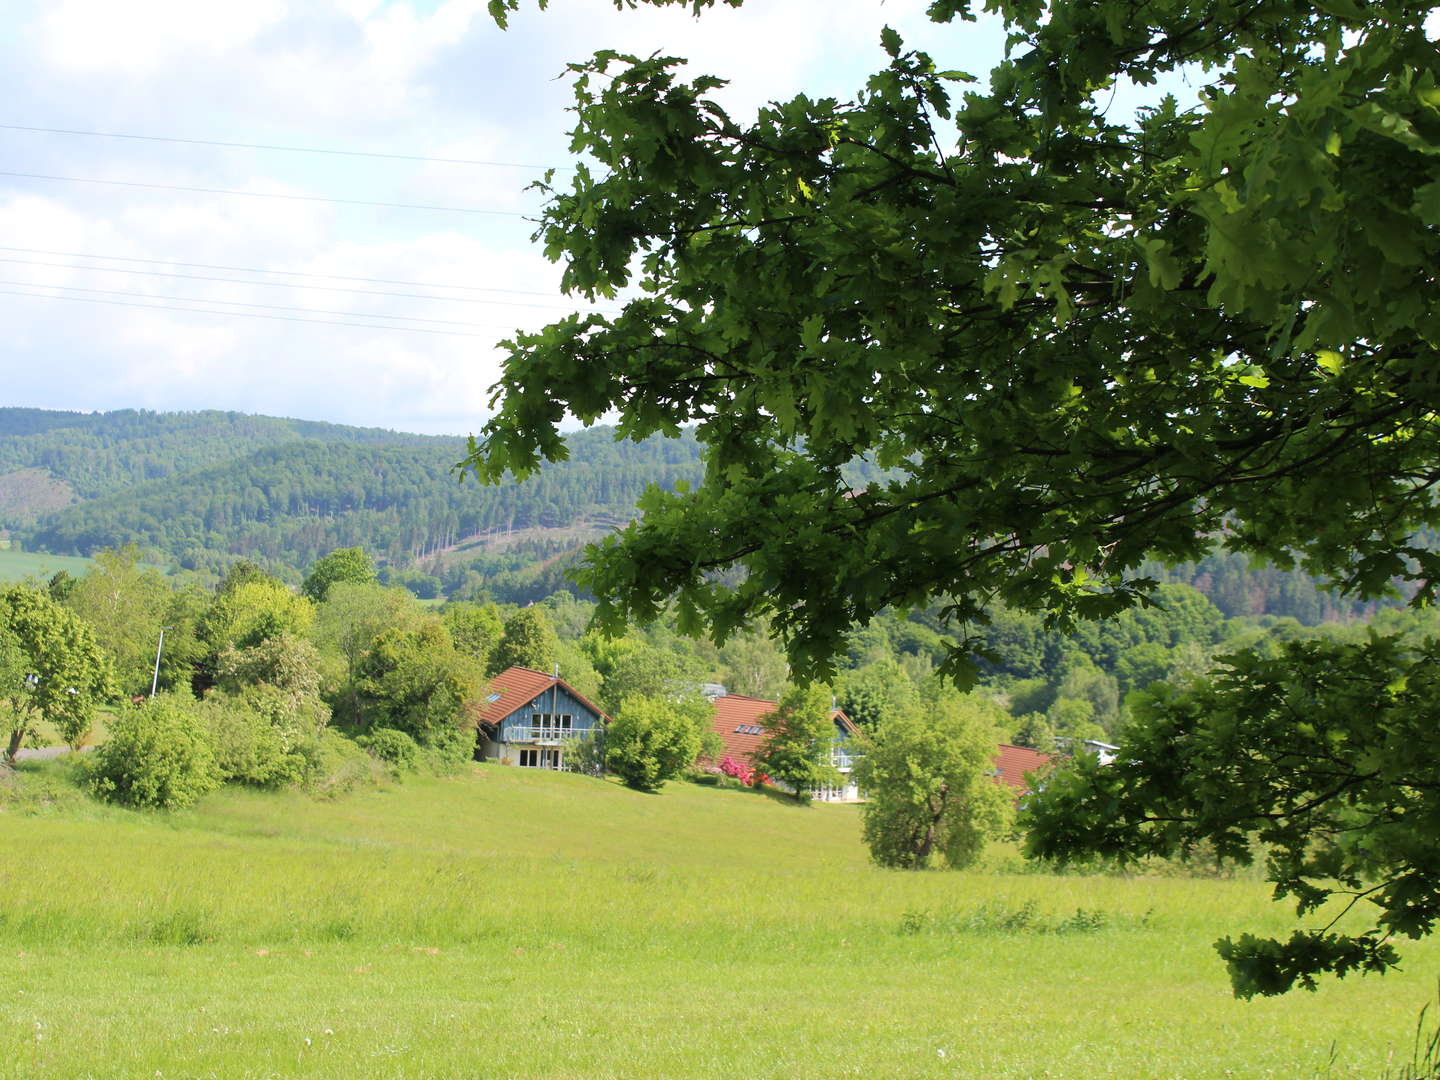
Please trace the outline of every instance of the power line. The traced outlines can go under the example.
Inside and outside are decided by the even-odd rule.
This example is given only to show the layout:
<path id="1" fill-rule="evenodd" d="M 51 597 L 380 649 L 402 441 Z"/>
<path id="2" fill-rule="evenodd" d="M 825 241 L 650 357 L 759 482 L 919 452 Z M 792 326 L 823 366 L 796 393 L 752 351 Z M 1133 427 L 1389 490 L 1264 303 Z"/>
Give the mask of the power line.
<path id="1" fill-rule="evenodd" d="M 543 170 L 552 167 L 534 164 L 376 152 L 369 152 L 324 148 L 236 142 L 214 140 L 40 127 L 0 123 L 0 129 L 20 132 L 172 143 L 295 153 L 304 153 L 393 160 L 428 162 L 462 165 Z M 552 166 L 557 168 L 572 169 L 571 166 Z"/>
<path id="2" fill-rule="evenodd" d="M 0 171 L 0 176 L 89 184 L 171 191 L 337 204 L 430 211 L 463 213 L 524 218 L 528 217 L 527 213 L 482 208 L 372 201 L 316 196 L 246 191 L 92 178 L 85 178 L 11 171 Z"/>
<path id="3" fill-rule="evenodd" d="M 50 250 L 0 246 L 0 251 L 6 251 L 110 261 L 128 262 L 247 273 L 254 273 L 378 284 L 391 284 L 415 287 L 553 297 L 555 293 L 530 290 L 522 290 L 447 284 L 396 279 L 387 279 L 301 272 L 214 264 L 199 264 L 174 260 L 104 255 Z"/>
<path id="4" fill-rule="evenodd" d="M 122 290 L 111 290 L 0 279 L 0 285 L 50 289 L 108 296 L 133 297 L 248 308 L 375 319 L 389 319 L 407 322 L 416 322 L 444 325 L 473 327 L 510 328 L 502 324 L 491 324 L 466 321 L 337 310 L 316 309 L 206 298 L 171 296 Z"/>
<path id="5" fill-rule="evenodd" d="M 159 271 L 122 267 L 90 266 L 79 264 L 0 257 L 0 263 L 157 277 L 277 288 L 300 289 L 339 292 L 352 294 L 446 302 L 532 308 L 547 310 L 575 310 L 575 305 L 559 304 L 543 304 L 521 301 L 487 299 L 471 297 L 451 297 L 428 294 L 362 289 L 351 286 L 331 286 L 284 282 L 270 282 L 227 277 Z"/>
<path id="6" fill-rule="evenodd" d="M 56 300 L 105 304 L 116 306 L 155 309 L 243 318 L 250 318 L 340 326 L 373 330 L 383 330 L 457 337 L 486 338 L 490 335 L 465 332 L 381 324 L 355 323 L 339 320 L 313 319 L 248 312 L 227 311 L 169 305 L 139 303 L 131 301 L 79 296 L 62 296 L 14 290 L 0 289 L 0 295 L 7 295 Z"/>

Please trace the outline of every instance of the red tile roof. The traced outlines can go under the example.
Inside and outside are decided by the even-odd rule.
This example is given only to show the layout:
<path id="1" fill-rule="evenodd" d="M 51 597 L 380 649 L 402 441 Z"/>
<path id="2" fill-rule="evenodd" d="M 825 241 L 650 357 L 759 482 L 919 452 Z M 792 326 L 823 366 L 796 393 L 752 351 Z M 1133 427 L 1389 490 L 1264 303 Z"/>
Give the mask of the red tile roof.
<path id="1" fill-rule="evenodd" d="M 994 760 L 997 771 L 997 782 L 1006 783 L 1016 790 L 1017 796 L 1027 793 L 1032 789 L 1025 779 L 1026 773 L 1039 773 L 1053 761 L 1053 756 L 1023 747 L 1001 744 Z"/>
<path id="2" fill-rule="evenodd" d="M 728 756 L 750 765 L 752 754 L 758 750 L 765 737 L 764 718 L 778 710 L 778 702 L 735 694 L 727 694 L 713 699 L 712 726 L 724 745 L 721 757 Z M 832 715 L 847 731 L 854 732 L 856 727 L 841 710 L 836 709 Z"/>
<path id="3" fill-rule="evenodd" d="M 470 703 L 468 707 L 471 720 L 478 725 L 493 727 L 511 713 L 532 701 L 546 690 L 557 683 L 598 715 L 606 724 L 610 719 L 601 710 L 562 679 L 528 668 L 513 666 L 491 678 L 484 696 L 478 701 Z"/>

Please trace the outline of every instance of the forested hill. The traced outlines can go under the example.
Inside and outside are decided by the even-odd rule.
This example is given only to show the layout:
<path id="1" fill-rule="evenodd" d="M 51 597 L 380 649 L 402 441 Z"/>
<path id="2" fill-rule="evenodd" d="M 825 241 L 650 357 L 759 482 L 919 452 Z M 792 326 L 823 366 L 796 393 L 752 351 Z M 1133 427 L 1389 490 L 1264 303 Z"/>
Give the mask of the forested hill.
<path id="1" fill-rule="evenodd" d="M 61 554 L 82 554 L 133 542 L 154 559 L 200 570 L 219 570 L 239 556 L 297 572 L 334 547 L 362 545 L 396 568 L 435 555 L 476 536 L 589 525 L 608 529 L 631 519 L 636 501 L 648 483 L 700 482 L 699 449 L 691 438 L 617 444 L 612 429 L 599 428 L 571 436 L 571 461 L 548 466 L 526 483 L 484 487 L 471 480 L 459 482 L 451 467 L 464 456 L 465 440 L 230 413 L 161 414 L 130 411 L 95 415 L 0 409 L 0 484 L 42 473 L 53 483 L 67 487 L 75 501 L 62 509 L 10 510 L 7 525 L 24 546 Z"/>
<path id="2" fill-rule="evenodd" d="M 125 489 L 139 482 L 183 474 L 202 467 L 235 461 L 258 449 L 294 443 L 301 440 L 352 445 L 421 446 L 455 442 L 446 439 L 325 423 L 218 411 L 175 413 L 123 410 L 100 414 L 0 407 L 0 476 L 24 469 L 45 469 L 53 480 L 66 485 L 76 498 L 93 498 Z M 0 527 L 16 524 L 15 520 L 0 520 Z"/>
<path id="3" fill-rule="evenodd" d="M 645 486 L 701 481 L 698 444 L 690 437 L 616 443 L 613 428 L 597 428 L 569 436 L 571 460 L 548 466 L 526 483 L 485 487 L 452 472 L 465 451 L 465 440 L 229 412 L 163 413 L 129 410 L 98 414 L 0 407 L 0 526 L 25 548 L 59 554 L 85 554 L 134 542 L 149 561 L 214 575 L 246 557 L 293 581 L 317 558 L 336 547 L 363 546 L 376 556 L 388 578 L 408 585 L 422 595 L 468 595 L 479 589 L 500 600 L 526 603 L 562 586 L 579 544 L 629 521 Z M 1159 581 L 1194 585 L 1226 615 L 1291 615 L 1306 624 L 1359 617 L 1372 608 L 1321 590 L 1303 573 L 1250 566 L 1244 556 L 1219 552 L 1191 567 L 1146 566 L 1143 572 Z M 875 473 L 861 464 L 857 482 Z"/>

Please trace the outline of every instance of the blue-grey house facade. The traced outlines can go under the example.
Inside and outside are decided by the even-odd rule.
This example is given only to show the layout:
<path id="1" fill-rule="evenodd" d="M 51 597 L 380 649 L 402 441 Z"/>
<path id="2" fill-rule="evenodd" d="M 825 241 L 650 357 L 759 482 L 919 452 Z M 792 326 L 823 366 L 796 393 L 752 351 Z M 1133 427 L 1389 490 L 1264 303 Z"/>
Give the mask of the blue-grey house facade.
<path id="1" fill-rule="evenodd" d="M 569 767 L 567 756 L 578 740 L 601 732 L 608 719 L 600 709 L 556 675 L 521 667 L 512 667 L 492 678 L 482 699 L 473 706 L 477 735 L 475 758 L 524 767 L 562 769 Z"/>

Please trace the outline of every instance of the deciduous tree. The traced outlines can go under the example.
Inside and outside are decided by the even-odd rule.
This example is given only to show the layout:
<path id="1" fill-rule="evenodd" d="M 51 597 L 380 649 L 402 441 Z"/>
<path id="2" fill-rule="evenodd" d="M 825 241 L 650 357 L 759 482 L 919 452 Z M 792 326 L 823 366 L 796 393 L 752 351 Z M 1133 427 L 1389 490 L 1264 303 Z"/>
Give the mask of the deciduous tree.
<path id="1" fill-rule="evenodd" d="M 317 604 L 322 603 L 327 597 L 330 589 L 334 584 L 342 582 L 361 585 L 372 584 L 377 581 L 377 571 L 370 556 L 361 546 L 335 549 L 321 558 L 313 565 L 303 582 L 301 592 Z"/>
<path id="2" fill-rule="evenodd" d="M 998 835 L 1013 821 L 1012 789 L 995 782 L 993 761 L 1000 735 L 996 721 L 1004 713 L 991 703 L 968 696 L 941 694 L 938 699 L 889 715 L 863 741 L 854 775 L 867 800 L 863 807 L 863 837 L 876 864 L 918 870 L 941 858 L 952 870 L 969 866 L 978 858 L 987 839 Z"/>
<path id="3" fill-rule="evenodd" d="M 1281 942 L 1247 933 L 1218 943 L 1239 995 L 1283 993 L 1297 983 L 1313 988 L 1318 973 L 1386 970 L 1399 960 L 1393 938 L 1426 936 L 1440 917 L 1440 839 L 1430 824 L 1440 812 L 1440 750 L 1433 735 L 1440 718 L 1440 642 L 1406 646 L 1397 638 L 1378 637 L 1358 645 L 1317 640 L 1290 644 L 1275 658 L 1235 653 L 1217 675 L 1181 691 L 1163 684 L 1132 698 L 1133 721 L 1121 732 L 1122 755 L 1109 767 L 1082 755 L 1027 802 L 1030 853 L 1064 863 L 1101 855 L 1132 863 L 1150 856 L 1187 856 L 1198 848 L 1245 864 L 1262 857 L 1277 899 L 1293 898 L 1300 916 L 1312 915 L 1334 896 L 1348 901 L 1338 914 Z"/>
<path id="4" fill-rule="evenodd" d="M 49 722 L 72 749 L 78 749 L 89 735 L 95 705 L 116 694 L 110 657 L 97 644 L 90 626 L 42 592 L 18 585 L 0 591 L 0 676 L 5 682 L 2 692 L 11 711 L 5 757 L 12 762 L 26 737 L 35 735 L 37 721 Z"/>
<path id="5" fill-rule="evenodd" d="M 696 693 L 664 697 L 635 695 L 625 698 L 604 735 L 605 766 L 628 786 L 647 791 L 658 790 L 666 781 L 681 776 L 701 752 L 711 713 L 710 703 Z"/>
<path id="6" fill-rule="evenodd" d="M 783 696 L 776 711 L 761 718 L 766 732 L 763 742 L 751 757 L 755 768 L 789 787 L 798 801 L 807 802 L 813 789 L 837 784 L 842 778 L 830 761 L 837 738 L 837 731 L 833 717 L 833 701 L 829 688 L 817 682 L 807 686 L 794 688 Z"/>
<path id="7" fill-rule="evenodd" d="M 542 608 L 533 605 L 519 610 L 505 621 L 502 639 L 491 655 L 489 671 L 493 674 L 515 665 L 549 672 L 555 663 L 558 640 Z"/>
<path id="8" fill-rule="evenodd" d="M 138 549 L 132 544 L 116 550 L 106 550 L 96 553 L 94 567 L 65 592 L 64 604 L 89 624 L 98 642 L 113 658 L 116 677 L 122 692 L 132 695 L 150 691 L 157 643 L 171 590 L 158 571 L 140 566 Z"/>
<path id="9" fill-rule="evenodd" d="M 961 625 L 978 623 L 997 601 L 1064 629 L 1150 600 L 1144 560 L 1194 561 L 1218 544 L 1312 572 L 1361 597 L 1408 583 L 1421 603 L 1435 597 L 1440 555 L 1415 537 L 1440 523 L 1440 429 L 1435 372 L 1440 369 L 1440 55 L 1425 28 L 1437 8 L 1428 0 L 1153 0 L 988 0 L 1009 31 L 1007 57 L 984 84 L 880 32 L 889 61 L 851 102 L 800 96 L 738 122 L 711 99 L 716 77 L 680 78 L 676 59 L 602 53 L 577 66 L 575 150 L 588 157 L 568 189 L 554 188 L 538 234 L 551 258 L 565 260 L 564 286 L 592 300 L 635 289 L 619 314 L 579 314 L 509 341 L 498 411 L 472 449 L 469 467 L 491 481 L 565 456 L 558 423 L 617 415 L 622 437 L 692 429 L 707 453 L 704 486 L 647 493 L 642 519 L 592 551 L 581 577 L 609 625 L 652 618 L 673 600 L 687 629 L 723 638 L 758 615 L 770 616 L 799 678 L 830 674 L 850 627 L 888 608 L 942 599 Z M 1384 761 L 1387 689 L 1413 667 L 1380 651 L 1368 706 L 1356 702 L 1354 749 L 1365 773 Z M 1162 743 L 1144 740 L 1131 780 L 1170 778 L 1183 798 L 1226 776 L 1226 761 L 1199 756 L 1172 772 Z M 1193 107 L 1158 93 L 1132 116 L 1109 106 L 1119 84 L 1151 86 L 1182 71 L 1200 89 Z M 1324 970 L 1304 941 L 1249 960 L 1275 973 Z M 1262 752 L 1267 782 L 1244 790 L 1260 813 L 1289 781 Z M 935 0 L 927 10 L 940 25 L 975 17 L 970 0 Z M 973 637 L 950 653 L 945 670 L 963 680 L 973 675 Z M 853 484 L 848 468 L 863 455 L 887 473 Z M 1356 880 L 1384 888 L 1377 864 L 1356 863 Z M 1440 874 L 1417 867 L 1406 887 L 1435 888 Z M 1396 839 L 1426 840 L 1408 816 L 1393 826 Z M 499 19 L 520 0 L 491 0 Z"/>

